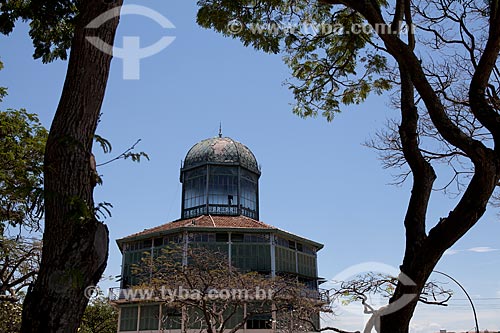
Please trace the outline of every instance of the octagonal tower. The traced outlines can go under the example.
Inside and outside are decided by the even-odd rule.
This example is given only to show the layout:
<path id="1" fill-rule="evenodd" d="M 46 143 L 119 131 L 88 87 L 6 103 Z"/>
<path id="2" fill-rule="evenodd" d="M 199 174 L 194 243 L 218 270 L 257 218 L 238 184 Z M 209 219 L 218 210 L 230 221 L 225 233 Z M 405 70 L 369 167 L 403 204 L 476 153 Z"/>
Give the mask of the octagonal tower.
<path id="1" fill-rule="evenodd" d="M 183 184 L 182 191 L 182 200 L 181 215 L 182 219 L 195 217 L 203 215 L 242 215 L 258 220 L 259 216 L 258 187 L 258 181 L 261 173 L 256 158 L 248 147 L 228 137 L 223 137 L 220 133 L 218 137 L 206 139 L 194 145 L 188 152 L 181 167 L 180 180 Z"/>

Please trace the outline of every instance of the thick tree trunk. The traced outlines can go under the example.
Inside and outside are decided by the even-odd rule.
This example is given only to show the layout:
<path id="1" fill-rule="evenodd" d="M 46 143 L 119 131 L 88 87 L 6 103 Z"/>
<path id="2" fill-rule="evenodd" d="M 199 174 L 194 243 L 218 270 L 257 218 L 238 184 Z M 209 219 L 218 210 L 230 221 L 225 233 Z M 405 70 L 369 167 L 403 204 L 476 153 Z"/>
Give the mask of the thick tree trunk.
<path id="1" fill-rule="evenodd" d="M 420 259 L 413 259 L 410 264 L 412 268 L 407 268 L 412 270 L 411 271 L 404 269 L 404 263 L 401 270 L 415 282 L 414 286 L 404 284 L 400 282 L 394 295 L 389 302 L 394 302 L 402 296 L 405 295 L 412 294 L 416 295 L 412 301 L 398 311 L 388 313 L 380 317 L 380 328 L 379 333 L 408 333 L 409 331 L 410 323 L 417 305 L 419 296 L 428 278 L 432 272 L 440 257 L 435 255 L 432 257 L 424 255 L 424 252 L 420 252 L 421 255 Z"/>
<path id="2" fill-rule="evenodd" d="M 67 74 L 60 101 L 50 131 L 45 154 L 45 227 L 43 241 L 42 261 L 37 281 L 29 290 L 24 305 L 23 313 L 22 332 L 76 332 L 88 301 L 84 294 L 86 287 L 97 284 L 105 268 L 108 254 L 108 228 L 94 217 L 93 189 L 95 184 L 95 174 L 91 162 L 92 143 L 106 87 L 112 56 L 100 51 L 89 43 L 85 37 L 92 35 L 100 37 L 104 41 L 112 46 L 119 18 L 116 14 L 97 29 L 85 29 L 86 25 L 99 15 L 122 4 L 122 0 L 113 1 L 89 0 L 79 2 L 79 14 L 75 22 L 75 30 L 72 42 Z"/>

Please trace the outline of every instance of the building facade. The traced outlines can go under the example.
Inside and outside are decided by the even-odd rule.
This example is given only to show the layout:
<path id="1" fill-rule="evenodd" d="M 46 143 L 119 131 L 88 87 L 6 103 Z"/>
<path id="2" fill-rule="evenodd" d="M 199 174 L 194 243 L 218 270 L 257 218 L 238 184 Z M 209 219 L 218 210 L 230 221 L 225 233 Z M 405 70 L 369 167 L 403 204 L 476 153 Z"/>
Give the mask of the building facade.
<path id="1" fill-rule="evenodd" d="M 259 221 L 259 186 L 258 182 L 261 172 L 254 154 L 244 145 L 232 139 L 220 136 L 204 140 L 194 145 L 188 152 L 181 168 L 180 179 L 183 185 L 182 190 L 181 219 L 177 220 L 117 240 L 117 244 L 123 256 L 120 288 L 112 288 L 110 295 L 111 301 L 120 309 L 118 332 L 184 332 L 186 328 L 180 312 L 171 310 L 164 304 L 152 302 L 133 302 L 123 296 L 124 291 L 140 282 L 134 274 L 133 266 L 139 263 L 145 252 L 153 254 L 172 244 L 177 244 L 184 249 L 201 246 L 226 253 L 231 264 L 243 271 L 257 272 L 269 276 L 285 275 L 293 276 L 310 290 L 316 292 L 317 297 L 323 297 L 318 286 L 323 281 L 318 277 L 317 254 L 323 245 Z M 276 331 L 271 313 L 251 317 L 239 331 L 248 333 L 264 333 Z M 200 332 L 193 328 L 192 332 Z"/>

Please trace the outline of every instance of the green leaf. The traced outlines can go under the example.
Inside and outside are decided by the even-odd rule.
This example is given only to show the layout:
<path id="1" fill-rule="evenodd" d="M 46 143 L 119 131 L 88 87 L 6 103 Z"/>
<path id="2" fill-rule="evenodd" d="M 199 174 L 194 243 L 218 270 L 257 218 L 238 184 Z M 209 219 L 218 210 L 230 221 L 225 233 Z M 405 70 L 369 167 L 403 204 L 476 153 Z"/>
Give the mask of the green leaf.
<path id="1" fill-rule="evenodd" d="M 111 153 L 112 149 L 112 145 L 111 144 L 108 140 L 97 134 L 94 134 L 94 141 L 98 143 L 102 149 L 105 154 L 110 153 Z"/>

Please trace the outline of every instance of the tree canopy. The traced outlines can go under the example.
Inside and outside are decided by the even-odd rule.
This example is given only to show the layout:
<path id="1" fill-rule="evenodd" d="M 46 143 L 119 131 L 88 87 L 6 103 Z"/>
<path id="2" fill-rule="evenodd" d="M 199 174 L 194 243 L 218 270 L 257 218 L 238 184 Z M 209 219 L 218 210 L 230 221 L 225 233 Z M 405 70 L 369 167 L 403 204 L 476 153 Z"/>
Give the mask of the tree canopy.
<path id="1" fill-rule="evenodd" d="M 200 7 L 197 18 L 199 24 L 204 27 L 213 29 L 227 36 L 241 40 L 243 44 L 271 53 L 283 53 L 285 62 L 290 68 L 293 77 L 286 83 L 294 94 L 296 102 L 293 112 L 301 116 L 306 117 L 321 114 L 330 121 L 341 109 L 342 105 L 358 104 L 364 101 L 372 91 L 379 94 L 391 88 L 391 79 L 383 75 L 390 69 L 387 58 L 375 43 L 373 32 L 366 29 L 360 29 L 359 33 L 350 33 L 353 26 L 365 27 L 367 23 L 361 14 L 349 8 L 335 8 L 323 2 L 293 1 L 257 1 L 203 0 L 198 2 Z M 229 29 L 236 20 L 242 29 L 235 33 Z"/>
<path id="2" fill-rule="evenodd" d="M 108 298 L 101 294 L 99 294 L 91 299 L 85 310 L 78 332 L 85 333 L 113 333 L 117 332 L 118 320 L 118 311 L 110 304 Z"/>
<path id="3" fill-rule="evenodd" d="M 13 31 L 18 20 L 29 21 L 30 25 L 30 29 L 29 34 L 32 39 L 34 48 L 33 58 L 37 59 L 41 58 L 44 63 L 52 62 L 57 59 L 67 59 L 75 26 L 75 21 L 78 11 L 76 1 L 66 0 L 61 1 L 55 0 L 44 1 L 38 0 L 26 1 L 5 0 L 1 2 L 0 11 L 0 33 L 7 35 Z"/>

